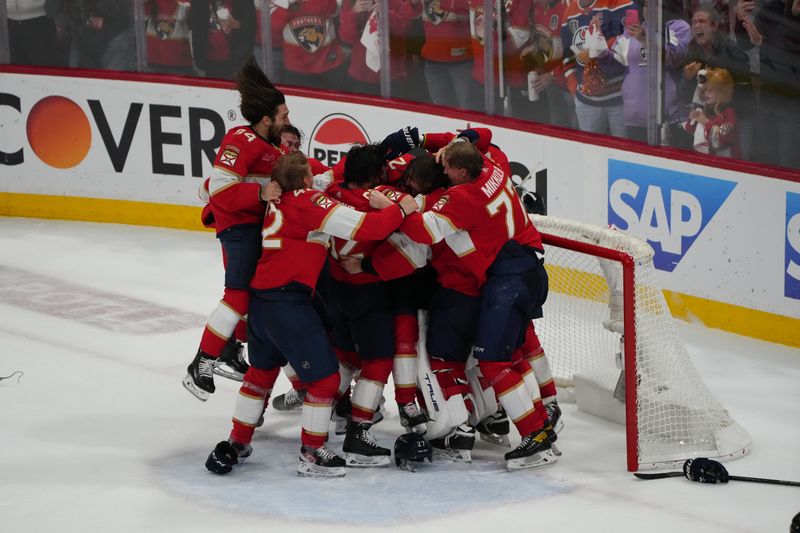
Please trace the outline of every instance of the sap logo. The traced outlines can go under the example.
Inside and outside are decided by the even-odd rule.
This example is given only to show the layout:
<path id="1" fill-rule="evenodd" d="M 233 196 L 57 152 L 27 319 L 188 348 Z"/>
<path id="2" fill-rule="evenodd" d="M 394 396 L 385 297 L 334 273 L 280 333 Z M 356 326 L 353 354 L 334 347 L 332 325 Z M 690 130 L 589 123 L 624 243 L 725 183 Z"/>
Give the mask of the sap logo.
<path id="1" fill-rule="evenodd" d="M 786 229 L 785 262 L 784 295 L 789 298 L 800 299 L 800 193 L 793 193 L 787 192 L 786 199 Z"/>
<path id="2" fill-rule="evenodd" d="M 191 176 L 203 176 L 203 160 L 214 162 L 216 148 L 225 134 L 225 121 L 216 111 L 204 108 L 149 104 L 145 111 L 145 103 L 129 102 L 124 122 L 115 134 L 105 109 L 120 104 L 103 104 L 102 100 L 92 99 L 85 100 L 88 111 L 71 99 L 63 96 L 48 96 L 35 102 L 25 117 L 22 97 L 12 94 L 0 92 L 0 108 L 10 108 L 23 116 L 28 146 L 40 161 L 53 168 L 68 169 L 79 165 L 97 143 L 93 138 L 91 121 L 100 134 L 100 139 L 115 172 L 123 173 L 135 135 L 144 135 L 145 129 L 149 130 L 152 173 L 179 176 L 185 175 L 185 164 L 165 161 L 165 146 L 189 144 Z M 9 152 L 0 151 L 0 165 L 13 166 L 23 164 L 26 156 L 24 147 L 15 147 Z M 186 125 L 181 131 L 168 131 L 162 123 L 163 119 L 185 117 Z"/>
<path id="3" fill-rule="evenodd" d="M 655 251 L 654 263 L 657 269 L 672 272 L 703 230 L 714 216 L 736 186 L 734 182 L 609 159 L 608 168 L 608 223 L 648 241 Z"/>
<path id="4" fill-rule="evenodd" d="M 354 143 L 368 144 L 370 141 L 364 128 L 351 116 L 339 113 L 335 113 L 326 116 L 315 126 L 309 140 L 308 155 L 331 167 L 338 163 Z"/>

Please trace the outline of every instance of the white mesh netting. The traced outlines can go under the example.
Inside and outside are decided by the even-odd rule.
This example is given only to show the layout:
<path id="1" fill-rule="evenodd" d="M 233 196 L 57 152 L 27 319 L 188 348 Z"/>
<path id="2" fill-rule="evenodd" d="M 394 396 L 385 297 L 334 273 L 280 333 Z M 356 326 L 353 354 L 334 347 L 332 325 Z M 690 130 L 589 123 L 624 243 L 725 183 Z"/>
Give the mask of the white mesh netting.
<path id="1" fill-rule="evenodd" d="M 616 355 L 620 350 L 620 334 L 605 328 L 602 321 L 609 321 L 610 301 L 621 306 L 622 276 L 621 263 L 607 262 L 604 270 L 598 257 L 547 244 L 547 235 L 562 237 L 576 243 L 585 243 L 628 253 L 634 260 L 635 309 L 633 325 L 625 324 L 626 331 L 633 327 L 636 333 L 637 403 L 638 467 L 650 467 L 673 463 L 692 457 L 732 458 L 746 454 L 751 444 L 750 435 L 735 422 L 728 412 L 705 386 L 679 337 L 672 317 L 656 278 L 652 248 L 644 242 L 614 230 L 550 217 L 533 216 L 534 224 L 545 237 L 546 265 L 550 281 L 550 292 L 544 308 L 545 317 L 536 321 L 536 328 L 560 388 L 572 385 L 576 375 L 610 385 L 612 390 L 619 374 Z"/>

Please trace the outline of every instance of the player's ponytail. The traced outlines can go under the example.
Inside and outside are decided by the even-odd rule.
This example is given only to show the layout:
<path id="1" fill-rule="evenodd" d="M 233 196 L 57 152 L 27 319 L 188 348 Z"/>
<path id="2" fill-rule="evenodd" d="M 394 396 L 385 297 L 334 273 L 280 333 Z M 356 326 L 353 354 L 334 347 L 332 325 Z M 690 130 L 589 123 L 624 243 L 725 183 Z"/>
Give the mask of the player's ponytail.
<path id="1" fill-rule="evenodd" d="M 278 108 L 281 104 L 285 104 L 285 96 L 272 83 L 257 64 L 252 54 L 240 70 L 237 76 L 237 86 L 241 99 L 240 109 L 243 117 L 252 124 L 257 124 L 265 115 L 274 120 Z"/>

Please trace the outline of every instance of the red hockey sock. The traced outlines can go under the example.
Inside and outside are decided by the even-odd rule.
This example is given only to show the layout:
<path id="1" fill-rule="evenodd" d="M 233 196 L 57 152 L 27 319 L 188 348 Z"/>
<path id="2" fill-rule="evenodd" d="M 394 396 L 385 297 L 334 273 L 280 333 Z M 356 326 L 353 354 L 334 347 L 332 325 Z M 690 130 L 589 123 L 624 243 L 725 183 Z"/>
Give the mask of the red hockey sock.
<path id="1" fill-rule="evenodd" d="M 356 422 L 371 421 L 375 411 L 379 406 L 385 385 L 391 372 L 393 360 L 389 358 L 380 358 L 382 359 L 366 360 L 362 361 L 361 373 L 352 392 L 352 404 L 351 419 Z"/>
<path id="2" fill-rule="evenodd" d="M 415 401 L 416 395 L 417 363 L 418 358 L 417 345 L 419 330 L 416 315 L 395 315 L 394 320 L 395 346 L 395 354 L 392 373 L 395 387 L 395 399 L 398 404 L 406 404 Z"/>
<path id="3" fill-rule="evenodd" d="M 470 390 L 465 372 L 465 363 L 449 361 L 433 357 L 430 360 L 431 369 L 436 376 L 437 380 L 446 400 L 457 394 L 464 396 L 464 400 L 466 407 L 469 412 L 473 412 L 474 408 L 471 400 L 469 396 Z"/>
<path id="4" fill-rule="evenodd" d="M 527 435 L 542 428 L 544 424 L 543 411 L 536 410 L 521 376 L 513 369 L 511 362 L 501 362 L 479 361 L 479 367 L 482 374 L 491 384 L 499 401 L 519 431 L 520 435 Z"/>
<path id="5" fill-rule="evenodd" d="M 249 292 L 245 290 L 225 288 L 223 298 L 209 317 L 200 342 L 200 350 L 213 357 L 218 357 L 225 345 L 247 313 L 249 302 Z"/>
<path id="6" fill-rule="evenodd" d="M 280 371 L 280 367 L 266 370 L 253 367 L 250 367 L 244 376 L 235 407 L 233 417 L 233 428 L 230 435 L 231 440 L 245 444 L 250 443 L 256 424 L 263 413 L 275 382 Z"/>
<path id="7" fill-rule="evenodd" d="M 324 445 L 327 440 L 333 401 L 338 390 L 340 377 L 338 371 L 326 377 L 308 384 L 308 391 L 305 398 L 301 416 L 302 420 L 301 441 L 302 445 L 314 448 L 318 448 Z"/>

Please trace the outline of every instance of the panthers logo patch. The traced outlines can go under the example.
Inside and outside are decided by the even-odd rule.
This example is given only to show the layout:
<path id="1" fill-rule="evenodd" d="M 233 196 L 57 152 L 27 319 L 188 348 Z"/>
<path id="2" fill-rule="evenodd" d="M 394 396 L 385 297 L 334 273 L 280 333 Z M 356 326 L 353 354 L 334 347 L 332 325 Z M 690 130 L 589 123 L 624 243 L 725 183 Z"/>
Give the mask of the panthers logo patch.
<path id="1" fill-rule="evenodd" d="M 431 24 L 437 25 L 445 21 L 449 13 L 442 8 L 439 0 L 424 0 L 424 11 L 425 17 Z"/>
<path id="2" fill-rule="evenodd" d="M 448 195 L 444 195 L 436 202 L 432 208 L 433 211 L 441 211 L 447 203 L 449 201 L 449 197 Z"/>
<path id="3" fill-rule="evenodd" d="M 228 166 L 233 167 L 235 164 L 240 151 L 238 147 L 234 145 L 227 145 L 221 149 L 219 157 L 219 163 Z"/>
<path id="4" fill-rule="evenodd" d="M 290 27 L 292 34 L 299 45 L 309 53 L 315 53 L 325 42 L 326 22 L 324 18 L 319 16 L 304 16 L 291 20 Z"/>
<path id="5" fill-rule="evenodd" d="M 329 209 L 334 206 L 334 202 L 332 199 L 321 193 L 316 193 L 311 199 L 312 203 L 324 209 Z"/>

